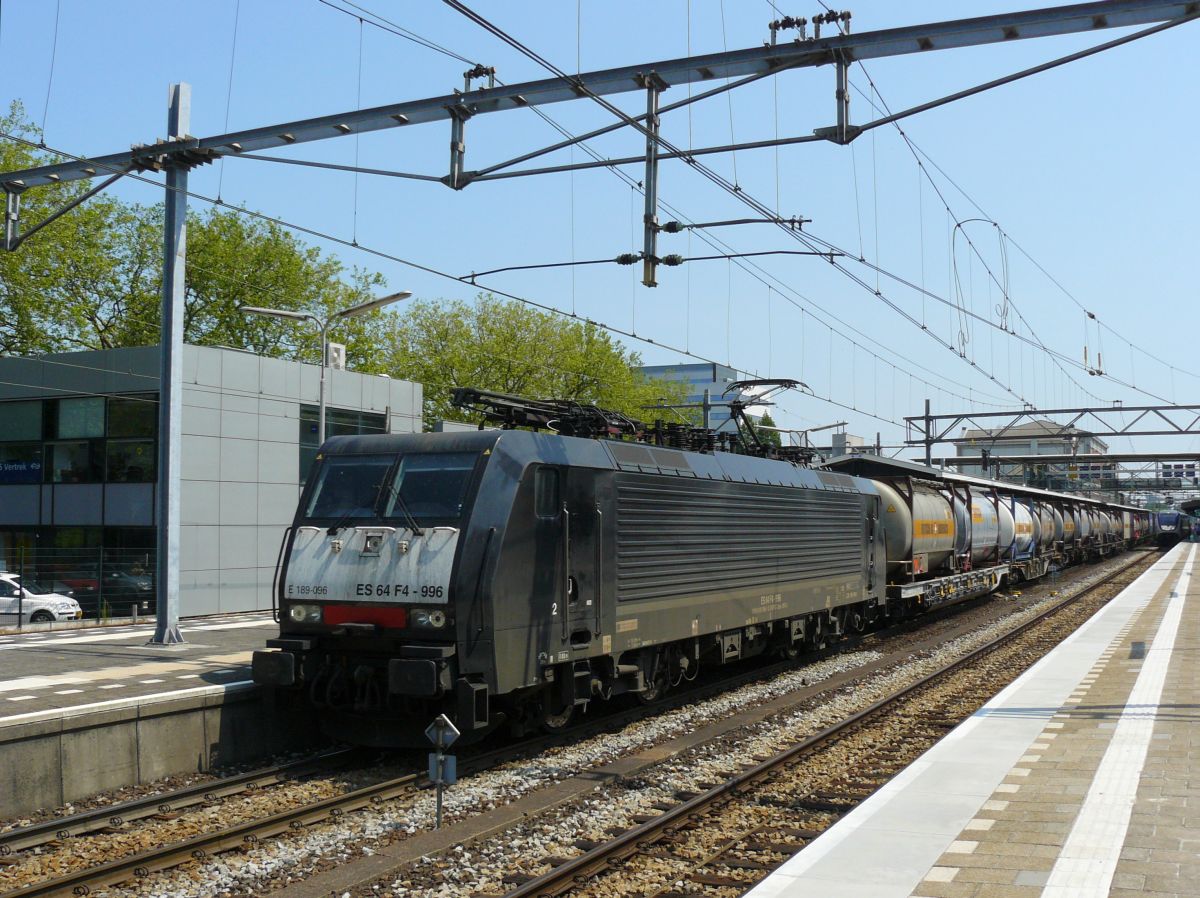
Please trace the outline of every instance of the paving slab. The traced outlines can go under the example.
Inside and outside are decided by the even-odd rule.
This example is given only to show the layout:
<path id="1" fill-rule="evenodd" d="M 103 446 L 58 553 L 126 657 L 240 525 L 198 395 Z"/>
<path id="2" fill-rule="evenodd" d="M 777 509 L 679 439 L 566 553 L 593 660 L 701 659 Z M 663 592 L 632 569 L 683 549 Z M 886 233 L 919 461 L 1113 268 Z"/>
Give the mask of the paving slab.
<path id="1" fill-rule="evenodd" d="M 885 786 L 747 893 L 754 898 L 798 898 L 812 895 L 875 898 L 1074 898 L 1141 893 L 1195 898 L 1200 892 L 1200 670 L 1200 569 L 1192 577 L 1200 547 L 1183 543 L 1167 553 L 1077 631 Z"/>

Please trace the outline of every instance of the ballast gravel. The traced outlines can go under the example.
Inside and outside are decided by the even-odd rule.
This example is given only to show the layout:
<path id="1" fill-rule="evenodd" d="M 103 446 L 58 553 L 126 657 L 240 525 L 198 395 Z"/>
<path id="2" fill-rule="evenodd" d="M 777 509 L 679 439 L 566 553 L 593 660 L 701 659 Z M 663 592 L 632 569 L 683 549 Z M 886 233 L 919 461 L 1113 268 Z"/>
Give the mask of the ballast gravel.
<path id="1" fill-rule="evenodd" d="M 1019 607 L 1020 593 L 998 598 L 1014 602 L 1014 612 L 923 654 L 903 656 L 894 666 L 832 694 L 825 693 L 803 707 L 715 739 L 622 782 L 528 820 L 496 836 L 421 862 L 390 881 L 353 894 L 434 898 L 508 891 L 502 877 L 516 870 L 538 871 L 547 856 L 570 857 L 580 853 L 576 840 L 605 841 L 613 831 L 631 827 L 634 815 L 652 813 L 655 802 L 674 802 L 677 791 L 699 792 L 705 783 L 719 782 L 744 762 L 775 752 L 861 709 L 1041 612 L 1059 599 L 1054 591 Z M 432 827 L 435 799 L 432 791 L 424 791 L 271 840 L 247 852 L 229 853 L 107 890 L 95 890 L 92 895 L 225 898 L 263 894 Z M 883 659 L 877 651 L 861 651 L 829 658 L 701 702 L 638 721 L 622 730 L 547 751 L 534 760 L 509 763 L 462 779 L 445 794 L 444 813 L 447 824 L 507 804 L 535 790 L 695 730 L 722 718 Z M 1072 589 L 1082 589 L 1106 575 L 1112 566 L 1106 564 L 1071 582 Z"/>

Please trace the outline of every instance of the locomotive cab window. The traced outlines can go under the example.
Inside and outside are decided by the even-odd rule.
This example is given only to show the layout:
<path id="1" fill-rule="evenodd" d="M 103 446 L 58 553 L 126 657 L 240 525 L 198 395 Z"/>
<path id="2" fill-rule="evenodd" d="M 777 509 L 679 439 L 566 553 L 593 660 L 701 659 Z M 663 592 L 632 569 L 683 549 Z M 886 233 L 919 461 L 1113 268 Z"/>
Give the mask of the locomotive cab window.
<path id="1" fill-rule="evenodd" d="M 538 517 L 548 518 L 557 516 L 560 510 L 558 482 L 558 472 L 554 468 L 546 467 L 539 467 L 535 473 L 535 510 Z"/>
<path id="2" fill-rule="evenodd" d="M 403 522 L 407 514 L 419 520 L 458 520 L 462 515 L 467 491 L 477 457 L 475 453 L 416 453 L 402 456 L 397 466 L 394 478 L 386 492 L 383 515 L 386 520 Z"/>
<path id="3" fill-rule="evenodd" d="M 306 516 L 311 519 L 373 518 L 377 516 L 376 506 L 388 473 L 395 461 L 394 456 L 380 456 L 334 455 L 325 458 L 306 510 Z"/>

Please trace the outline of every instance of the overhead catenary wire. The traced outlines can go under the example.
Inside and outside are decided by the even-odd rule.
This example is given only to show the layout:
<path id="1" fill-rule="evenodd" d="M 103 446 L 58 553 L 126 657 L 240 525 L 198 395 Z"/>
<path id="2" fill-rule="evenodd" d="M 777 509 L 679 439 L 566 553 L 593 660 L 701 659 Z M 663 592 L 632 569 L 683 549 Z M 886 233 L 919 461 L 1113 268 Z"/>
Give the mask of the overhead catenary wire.
<path id="1" fill-rule="evenodd" d="M 662 146 L 686 159 L 694 168 L 716 184 L 759 211 L 766 209 L 737 185 L 729 183 L 690 154 L 681 152 L 660 135 L 654 134 L 602 97 L 590 91 L 576 79 L 572 79 L 547 60 L 457 0 L 442 0 L 448 5 L 565 81 L 572 84 L 582 94 L 588 96 L 642 133 Z M 952 98 L 918 107 L 924 109 L 1025 77 L 1031 74 L 1160 32 L 1196 17 L 1191 15 L 1091 48 L 957 94 Z M 1023 402 L 1029 402 L 1020 392 L 996 377 L 994 372 L 984 373 Z M 898 114 L 891 114 L 871 126 L 894 122 L 905 115 L 912 114 L 911 110 Z M 1114 378 L 1110 378 L 1121 384 L 1153 397 L 1155 395 Z M 859 278 L 850 277 L 866 290 L 871 288 Z M 972 366 L 984 371 L 974 359 L 966 359 Z M 833 262 L 844 274 L 851 275 L 843 266 Z M 925 327 L 922 331 L 944 343 Z M 985 319 L 984 323 L 992 326 L 996 324 Z M 955 351 L 954 345 L 947 345 L 948 350 Z M 904 316 L 919 325 L 911 316 Z M 898 310 L 893 302 L 888 305 Z M 880 273 L 888 273 L 879 267 Z M 797 238 L 804 242 L 800 234 Z"/>
<path id="2" fill-rule="evenodd" d="M 660 135 L 653 134 L 637 120 L 627 115 L 604 98 L 598 96 L 540 56 L 456 0 L 443 0 L 449 5 L 538 63 L 568 83 L 572 83 L 577 90 L 592 99 L 643 134 L 689 162 L 694 168 L 710 180 L 763 215 L 778 220 L 779 214 L 762 204 L 736 185 L 731 184 L 715 172 L 688 153 L 681 151 Z M 1015 392 L 992 374 L 988 374 L 992 380 L 1010 392 Z M 861 280 L 850 277 L 862 286 L 867 287 Z M 801 235 L 794 233 L 795 237 L 806 243 Z M 947 345 L 948 350 L 954 351 L 952 346 Z M 840 268 L 846 275 L 851 274 Z"/>
<path id="3" fill-rule="evenodd" d="M 615 258 L 605 258 L 585 260 L 576 260 L 548 263 L 534 263 L 499 267 L 460 276 L 459 280 L 472 283 L 475 278 L 504 272 L 567 268 L 608 264 L 631 265 L 638 261 L 637 254 L 629 253 Z M 672 267 L 692 262 L 719 260 L 727 260 L 777 255 L 830 257 L 830 251 L 789 250 L 763 250 L 757 251 L 736 252 L 686 257 L 681 255 L 668 257 L 664 264 Z"/>
<path id="4" fill-rule="evenodd" d="M 926 177 L 947 212 L 955 220 L 955 228 L 952 232 L 951 265 L 955 268 L 955 257 L 953 249 L 953 238 L 957 233 L 962 222 L 939 187 L 922 165 L 914 145 L 906 131 L 894 120 L 892 124 L 917 162 L 922 174 Z M 1031 334 L 1043 349 L 1047 348 L 1017 307 L 1012 303 L 1006 287 L 1000 284 L 984 257 L 967 233 L 963 230 L 963 236 L 974 255 L 980 260 L 992 281 L 1004 291 L 1006 306 L 1011 305 L 1018 317 L 1029 329 Z M 891 111 L 865 66 L 860 61 L 858 64 L 885 112 L 890 116 Z M 855 86 L 854 87 L 875 110 L 880 110 L 869 96 Z M 1016 334 L 1008 327 L 1006 318 L 999 322 L 999 328 L 1010 335 Z M 1061 365 L 1055 364 L 1066 378 L 1071 379 Z M 1088 393 L 1095 401 L 1103 401 L 1097 395 Z M 1081 384 L 1075 383 L 1078 388 L 1087 393 Z"/>
<path id="5" fill-rule="evenodd" d="M 50 106 L 52 87 L 55 74 L 61 12 L 61 0 L 56 0 L 53 34 L 48 79 L 41 128 L 41 133 L 44 140 Z"/>
<path id="6" fill-rule="evenodd" d="M 924 150 L 899 126 L 898 122 L 893 122 L 916 160 L 921 171 L 938 193 L 944 204 L 949 208 L 948 202 L 922 164 L 922 158 L 927 162 L 987 220 L 993 220 L 986 210 Z M 1084 304 L 1076 297 L 1018 242 L 1014 239 L 997 224 L 1003 239 L 1010 243 L 1057 288 L 1085 313 L 1091 314 Z M 1199 380 L 1200 375 L 1179 368 L 1162 359 L 1160 355 L 1147 350 L 1129 340 L 1096 317 L 1098 328 L 1102 327 L 1127 344 L 1131 350 L 1135 350 L 1168 369 Z M 863 64 L 859 61 L 859 65 L 885 110 L 891 115 L 886 103 Z M 1099 49 L 1107 49 L 1110 45 L 1145 36 L 1145 31 L 1084 52 L 1093 52 Z M 855 86 L 856 90 L 874 107 L 872 99 Z M 1077 382 L 1075 386 L 1095 399 L 1099 398 L 1083 389 Z M 1169 28 L 1187 19 L 1182 19 L 1166 24 Z M 1131 383 L 1136 384 L 1136 379 L 1131 378 Z M 1134 368 L 1131 364 L 1131 375 Z"/>
<path id="7" fill-rule="evenodd" d="M 651 140 L 687 161 L 691 167 L 717 186 L 766 217 L 778 218 L 778 214 L 739 186 L 730 182 L 692 155 L 681 150 L 661 135 L 652 131 L 640 122 L 632 118 L 605 98 L 591 91 L 578 79 L 574 79 L 546 59 L 458 0 L 442 0 L 449 6 L 531 59 L 574 88 L 579 93 L 590 98 Z M 834 260 L 829 263 L 873 294 L 877 292 Z M 1024 396 L 996 377 L 994 373 L 983 371 L 995 382 L 1023 402 L 1027 402 Z M 814 248 L 801 231 L 790 231 L 792 238 Z M 922 331 L 941 343 L 945 343 L 929 330 Z M 895 303 L 888 301 L 889 306 L 899 311 Z M 955 351 L 953 345 L 945 345 L 951 351 Z M 979 367 L 974 361 L 970 361 L 971 367 Z M 910 316 L 905 316 L 907 320 L 914 321 Z"/>
<path id="8" fill-rule="evenodd" d="M 461 283 L 458 277 L 435 267 L 401 257 L 383 250 L 360 243 L 355 245 L 350 240 L 276 217 L 195 192 L 180 190 L 189 197 L 255 218 L 277 224 L 288 229 L 400 264 L 427 274 Z M 617 335 L 658 347 L 707 364 L 725 364 L 714 359 L 663 341 L 637 335 L 631 331 L 590 318 L 571 314 L 545 303 L 488 285 L 476 285 L 494 295 L 521 303 L 553 315 L 593 325 Z M 824 396 L 811 392 L 806 395 L 843 409 L 854 410 L 830 396 Z M 164 189 L 163 184 L 147 177 L 131 174 L 130 179 Z M 0 137 L 37 147 L 32 142 L 1 131 Z M 901 427 L 903 422 L 881 416 L 867 414 L 880 421 Z M 79 161 L 83 158 L 57 149 L 45 148 L 49 151 Z M 757 369 L 751 365 L 738 368 L 749 373 L 756 373 Z"/>
<path id="9" fill-rule="evenodd" d="M 611 160 L 604 160 L 597 154 L 584 144 L 579 144 L 595 158 L 597 162 L 604 165 L 636 189 L 640 189 L 640 184 L 634 181 L 614 166 Z M 416 33 L 403 29 L 391 22 L 376 14 L 372 13 L 360 5 L 356 4 L 349 4 L 356 9 L 365 14 L 371 15 L 387 23 L 393 27 L 384 29 L 392 31 L 400 36 L 411 40 Z M 533 107 L 533 111 L 545 120 L 549 124 L 566 137 L 573 148 L 580 140 L 565 129 L 546 114 L 538 107 Z M 722 87 L 714 88 L 713 90 L 697 95 L 696 99 L 700 99 L 728 89 L 742 84 L 748 83 L 762 76 L 751 76 L 738 82 Z M 426 175 L 414 175 L 406 173 L 384 172 L 372 172 L 382 174 L 390 174 L 401 177 L 413 177 L 425 180 L 436 180 L 440 181 L 442 179 Z M 327 164 L 302 162 L 298 160 L 286 160 L 290 163 L 316 165 L 320 167 L 338 168 L 339 167 Z M 674 104 L 663 107 L 663 111 L 682 105 L 686 102 L 690 104 L 691 98 L 691 86 L 689 83 L 689 100 Z M 601 129 L 590 133 L 592 134 L 603 133 L 623 126 L 623 122 L 618 124 Z M 688 22 L 689 27 L 688 36 L 688 50 L 690 54 L 690 2 L 688 8 L 689 17 Z M 450 53 L 456 58 L 469 63 L 470 61 L 463 57 Z M 284 161 L 276 159 L 276 157 L 250 157 L 257 158 L 269 159 L 273 161 Z M 691 124 L 691 108 L 689 104 L 688 110 L 689 112 L 689 135 Z M 690 331 L 690 292 L 689 295 L 689 309 L 688 318 Z M 351 16 L 356 15 L 345 10 L 339 10 Z M 852 345 L 856 345 L 852 339 L 846 338 Z M 887 351 L 891 351 L 888 347 L 878 344 Z M 834 316 L 834 320 L 839 320 L 839 322 L 846 326 L 845 322 L 842 322 Z M 244 154 L 242 158 L 247 158 L 250 154 Z M 878 343 L 879 342 L 867 337 L 872 342 Z M 896 367 L 895 363 L 890 363 L 894 369 Z M 689 340 L 685 340 L 685 345 L 691 342 Z M 527 154 L 527 156 L 517 158 L 526 158 L 532 154 Z M 739 263 L 739 267 L 745 268 L 745 266 Z M 665 206 L 666 204 L 660 201 L 660 205 Z M 402 34 L 395 29 L 406 32 Z M 928 385 L 936 387 L 933 383 Z M 440 49 L 445 52 L 445 47 Z M 922 382 L 928 383 L 921 378 Z M 557 146 L 567 145 L 565 143 Z M 691 142 L 689 137 L 689 147 Z M 320 1 L 325 3 L 325 0 Z M 325 5 L 331 5 L 327 3 Z M 432 42 L 427 42 L 431 44 Z M 487 171 L 488 169 L 483 170 Z"/>
<path id="10" fill-rule="evenodd" d="M 895 366 L 893 363 L 892 367 L 893 365 L 893 370 Z M 876 358 L 877 358 L 877 357 L 876 356 Z"/>
<path id="11" fill-rule="evenodd" d="M 224 130 L 228 133 L 236 58 L 237 42 L 241 0 L 237 0 L 235 7 L 235 13 L 233 22 L 229 69 L 227 79 L 227 91 L 225 107 Z M 220 164 L 220 170 L 218 176 L 218 183 L 217 196 L 221 198 L 223 190 L 223 183 L 226 160 L 222 158 Z"/>
<path id="12" fill-rule="evenodd" d="M 354 246 L 350 242 L 316 230 L 295 224 L 238 206 L 193 192 L 189 192 L 188 196 L 262 220 L 267 220 L 296 231 L 320 238 L 322 237 L 337 242 L 344 243 L 349 246 Z M 743 268 L 748 264 L 757 269 L 758 274 L 751 274 L 764 283 L 763 278 L 769 278 L 776 283 L 777 289 L 790 293 L 797 298 L 801 298 L 799 293 L 788 284 L 780 280 L 752 262 L 735 261 L 736 264 Z M 0 136 L 31 147 L 45 149 L 60 156 L 82 162 L 82 157 L 76 156 L 60 149 L 51 148 L 36 144 L 16 135 L 0 132 Z M 718 237 L 701 232 L 700 236 L 707 243 L 715 247 L 719 246 L 733 250 Z M 918 377 L 917 379 L 924 383 L 932 389 L 948 395 L 958 395 L 951 391 L 947 391 L 941 383 L 934 382 Z M 132 179 L 146 183 L 161 189 L 164 185 L 145 176 L 130 174 Z M 632 189 L 640 189 L 640 184 L 618 170 L 612 170 L 629 184 Z M 687 219 L 681 212 L 665 202 L 660 202 L 662 206 L 678 218 Z M 562 126 L 545 116 L 550 124 L 562 133 L 569 134 Z M 861 333 L 857 328 L 848 324 L 835 316 L 830 317 L 857 333 Z M 841 337 L 854 346 L 858 345 L 854 340 L 838 332 Z M 823 320 L 824 325 L 830 329 L 831 340 L 836 329 Z M 897 352 L 882 344 L 877 344 L 889 352 Z M 785 296 L 788 302 L 795 305 L 796 301 Z M 874 339 L 862 334 L 864 338 L 877 343 Z M 404 262 L 415 267 L 421 267 L 416 263 Z M 823 315 L 830 315 L 823 310 L 817 309 Z M 589 147 L 583 146 L 590 152 L 594 152 Z M 896 363 L 889 362 L 895 369 Z M 969 397 L 961 396 L 959 398 L 967 399 Z M 916 365 L 925 370 L 923 365 Z M 991 402 L 996 407 L 1003 407 Z M 446 273 L 445 277 L 453 277 Z M 928 372 L 936 376 L 935 372 Z M 773 217 L 778 220 L 778 215 Z"/>

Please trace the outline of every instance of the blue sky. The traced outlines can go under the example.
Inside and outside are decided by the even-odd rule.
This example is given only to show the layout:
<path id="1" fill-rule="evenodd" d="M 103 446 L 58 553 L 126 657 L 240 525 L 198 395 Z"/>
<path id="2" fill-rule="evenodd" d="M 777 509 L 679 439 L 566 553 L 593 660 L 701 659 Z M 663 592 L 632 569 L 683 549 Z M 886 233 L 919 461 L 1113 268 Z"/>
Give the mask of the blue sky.
<path id="1" fill-rule="evenodd" d="M 978 321 L 849 259 L 844 264 L 867 288 L 820 260 L 795 256 L 703 262 L 662 270 L 656 290 L 636 284 L 637 269 L 612 265 L 491 275 L 487 285 L 639 335 L 621 339 L 655 365 L 709 358 L 758 375 L 800 378 L 818 397 L 787 394 L 776 415 L 783 426 L 802 427 L 845 419 L 853 432 L 895 444 L 927 396 L 939 412 L 1008 407 L 1152 401 L 1143 393 L 1079 370 L 1085 347 L 1115 378 L 1176 402 L 1200 401 L 1193 370 L 1197 290 L 1197 125 L 1193 87 L 1200 72 L 1200 23 L 1194 23 L 906 120 L 903 130 L 928 158 L 922 172 L 896 128 L 877 129 L 846 148 L 822 143 L 707 157 L 707 164 L 785 216 L 804 215 L 812 233 L 983 317 Z M 111 152 L 164 135 L 167 84 L 181 79 L 193 85 L 192 133 L 202 135 L 444 93 L 461 86 L 465 65 L 336 11 L 344 0 L 212 0 L 207 4 L 5 0 L 0 14 L 1 102 L 21 99 L 50 146 L 83 155 Z M 191 189 L 457 275 L 509 265 L 614 257 L 640 248 L 641 196 L 606 169 L 482 183 L 456 193 L 439 184 L 359 176 L 293 167 L 235 159 L 193 173 Z M 774 12 L 765 0 L 480 2 L 474 8 L 566 70 L 593 69 L 760 44 Z M 794 71 L 665 117 L 664 133 L 673 143 L 698 146 L 805 133 L 834 122 L 833 71 L 825 68 Z M 891 109 L 903 108 L 1116 36 L 1112 31 L 872 62 L 868 74 Z M 469 58 L 495 66 L 505 83 L 545 77 L 545 72 L 440 3 L 364 0 L 361 6 Z M 288 156 L 442 175 L 447 167 L 448 126 L 440 124 L 298 146 Z M 528 111 L 476 118 L 467 127 L 468 169 L 554 141 L 554 131 Z M 1020 0 L 970 3 L 862 1 L 852 6 L 855 32 L 1029 7 Z M 682 163 L 663 163 L 659 196 L 694 222 L 743 217 L 747 209 Z M 352 264 L 382 271 L 391 285 L 427 298 L 470 298 L 477 289 L 347 247 L 305 237 Z M 713 235 L 742 252 L 801 248 L 769 225 L 716 230 Z M 609 123 L 611 114 L 585 99 L 545 108 L 556 121 L 577 132 Z M 604 155 L 636 155 L 644 141 L 628 131 L 593 142 Z M 659 253 L 713 254 L 697 235 L 662 235 Z M 869 79 L 855 67 L 852 119 L 873 118 Z M 1067 358 L 1057 360 L 996 328 L 1003 320 Z M 162 199 L 154 187 L 125 182 L 120 195 L 146 204 Z M 642 111 L 644 97 L 633 93 L 613 99 L 626 111 Z M 986 217 L 998 223 L 1010 241 L 985 221 L 966 224 L 952 241 L 954 220 Z M 1177 441 L 1141 441 L 1138 448 L 1191 449 Z M 1093 311 L 1110 330 L 1089 322 L 1079 305 Z M 811 16 L 815 4 L 782 9 Z M 663 102 L 686 96 L 686 88 L 673 88 Z M 543 162 L 571 160 L 566 150 Z"/>

